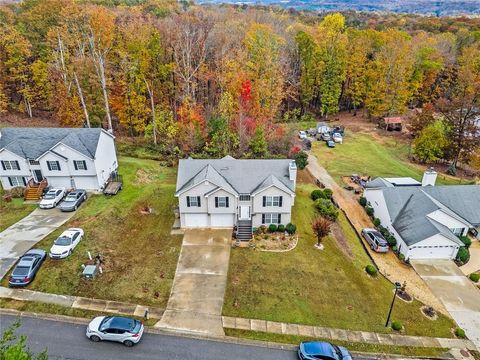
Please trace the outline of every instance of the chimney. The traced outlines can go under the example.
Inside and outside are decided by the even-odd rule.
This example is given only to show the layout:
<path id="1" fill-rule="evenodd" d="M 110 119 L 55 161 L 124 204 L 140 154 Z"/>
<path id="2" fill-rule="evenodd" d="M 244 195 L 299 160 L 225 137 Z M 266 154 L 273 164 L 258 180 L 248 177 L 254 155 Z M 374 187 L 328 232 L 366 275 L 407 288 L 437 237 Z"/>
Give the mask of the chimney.
<path id="1" fill-rule="evenodd" d="M 296 164 L 294 160 L 292 160 L 289 165 L 289 179 L 295 183 L 293 184 L 296 184 L 297 168 Z"/>
<path id="2" fill-rule="evenodd" d="M 437 172 L 435 171 L 433 167 L 431 167 L 431 168 L 425 171 L 422 180 L 422 186 L 434 186 L 436 181 L 437 176 Z"/>

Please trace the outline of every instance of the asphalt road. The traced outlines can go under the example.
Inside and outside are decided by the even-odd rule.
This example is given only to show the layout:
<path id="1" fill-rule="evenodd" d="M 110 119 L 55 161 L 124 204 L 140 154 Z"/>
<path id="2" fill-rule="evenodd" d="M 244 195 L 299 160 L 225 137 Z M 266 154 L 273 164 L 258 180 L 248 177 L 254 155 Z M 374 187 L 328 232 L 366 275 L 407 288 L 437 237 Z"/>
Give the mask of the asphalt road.
<path id="1" fill-rule="evenodd" d="M 132 348 L 127 348 L 121 344 L 104 342 L 94 343 L 88 340 L 85 335 L 85 325 L 81 325 L 42 319 L 26 317 L 21 317 L 21 326 L 16 335 L 25 334 L 28 338 L 28 345 L 33 352 L 38 353 L 46 348 L 51 359 L 99 360 L 112 359 L 119 360 L 148 359 L 217 360 L 233 359 L 292 360 L 297 359 L 295 351 L 265 348 L 256 346 L 242 345 L 172 336 L 151 334 L 144 334 L 142 341 Z M 2 334 L 4 329 L 17 319 L 13 316 L 0 314 L 0 330 Z M 356 360 L 366 360 L 367 358 L 355 357 Z"/>

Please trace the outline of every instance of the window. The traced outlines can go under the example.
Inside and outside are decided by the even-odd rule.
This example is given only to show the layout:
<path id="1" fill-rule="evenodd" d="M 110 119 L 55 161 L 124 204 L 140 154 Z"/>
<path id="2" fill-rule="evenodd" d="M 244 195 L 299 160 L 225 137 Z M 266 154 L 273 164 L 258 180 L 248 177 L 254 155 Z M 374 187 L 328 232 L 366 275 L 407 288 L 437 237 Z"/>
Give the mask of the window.
<path id="1" fill-rule="evenodd" d="M 200 196 L 187 196 L 187 207 L 201 207 L 201 203 Z"/>
<path id="2" fill-rule="evenodd" d="M 22 177 L 15 176 L 13 177 L 8 177 L 10 185 L 14 187 L 21 186 L 25 186 L 26 184 L 25 179 Z"/>
<path id="3" fill-rule="evenodd" d="M 30 165 L 39 165 L 40 164 L 39 161 L 33 160 L 30 159 L 29 162 Z"/>
<path id="4" fill-rule="evenodd" d="M 6 160 L 8 161 L 1 161 L 3 170 L 20 170 L 19 164 L 17 160 L 10 161 Z"/>
<path id="5" fill-rule="evenodd" d="M 215 207 L 218 208 L 228 208 L 229 206 L 229 198 L 227 197 L 215 197 Z"/>
<path id="6" fill-rule="evenodd" d="M 281 222 L 281 214 L 269 213 L 265 214 L 262 214 L 262 224 L 280 224 Z"/>
<path id="7" fill-rule="evenodd" d="M 87 170 L 86 161 L 82 160 L 73 160 L 74 164 L 75 170 Z"/>
<path id="8" fill-rule="evenodd" d="M 61 171 L 60 163 L 57 161 L 47 161 L 47 166 L 50 171 Z"/>
<path id="9" fill-rule="evenodd" d="M 239 198 L 240 201 L 250 201 L 251 199 L 250 195 L 240 195 Z"/>
<path id="10" fill-rule="evenodd" d="M 263 207 L 267 207 L 274 206 L 280 207 L 282 206 L 283 198 L 282 196 L 264 196 L 263 199 Z"/>

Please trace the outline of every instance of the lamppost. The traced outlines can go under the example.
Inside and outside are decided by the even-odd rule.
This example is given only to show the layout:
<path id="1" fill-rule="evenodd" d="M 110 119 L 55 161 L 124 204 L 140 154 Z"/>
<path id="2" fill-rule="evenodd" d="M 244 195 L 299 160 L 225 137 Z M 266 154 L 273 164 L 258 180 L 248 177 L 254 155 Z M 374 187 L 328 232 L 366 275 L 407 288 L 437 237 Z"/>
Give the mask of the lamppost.
<path id="1" fill-rule="evenodd" d="M 398 290 L 402 289 L 401 288 L 401 286 L 400 282 L 395 282 L 395 290 L 393 298 L 389 311 L 385 325 L 385 327 L 389 327 L 388 326 L 390 319 L 394 304 Z"/>

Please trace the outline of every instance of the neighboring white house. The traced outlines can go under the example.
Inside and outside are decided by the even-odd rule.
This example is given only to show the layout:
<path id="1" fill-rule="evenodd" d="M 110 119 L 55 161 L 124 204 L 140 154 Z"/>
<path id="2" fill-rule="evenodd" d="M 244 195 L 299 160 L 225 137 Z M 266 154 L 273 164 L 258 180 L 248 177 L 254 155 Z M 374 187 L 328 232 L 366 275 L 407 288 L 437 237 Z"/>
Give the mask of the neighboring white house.
<path id="1" fill-rule="evenodd" d="M 99 128 L 2 128 L 0 132 L 0 179 L 4 189 L 8 189 L 18 186 L 25 186 L 30 179 L 38 183 L 44 179 L 48 180 L 48 185 L 54 187 L 77 188 L 89 190 L 102 190 L 112 172 L 117 171 L 118 165 L 113 134 Z"/>
<path id="2" fill-rule="evenodd" d="M 184 228 L 225 228 L 237 226 L 245 231 L 245 238 L 251 238 L 252 227 L 273 224 L 288 224 L 291 220 L 291 210 L 294 203 L 297 168 L 295 162 L 291 160 L 238 160 L 228 156 L 221 159 L 192 159 L 180 160 L 177 178 L 176 192 L 179 202 L 180 226 Z"/>
<path id="3" fill-rule="evenodd" d="M 375 216 L 380 219 L 382 226 L 388 228 L 396 238 L 399 251 L 408 259 L 454 259 L 462 242 L 458 239 L 457 235 L 467 235 L 469 231 L 480 238 L 480 186 L 468 185 L 434 186 L 436 174 L 433 170 L 429 170 L 424 175 L 422 182 L 423 186 L 410 181 L 396 181 L 403 185 L 396 186 L 384 178 L 377 178 L 367 183 L 364 194 L 369 204 L 373 207 Z M 411 183 L 410 187 L 404 183 Z"/>

